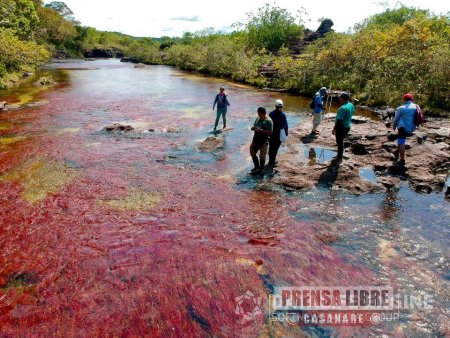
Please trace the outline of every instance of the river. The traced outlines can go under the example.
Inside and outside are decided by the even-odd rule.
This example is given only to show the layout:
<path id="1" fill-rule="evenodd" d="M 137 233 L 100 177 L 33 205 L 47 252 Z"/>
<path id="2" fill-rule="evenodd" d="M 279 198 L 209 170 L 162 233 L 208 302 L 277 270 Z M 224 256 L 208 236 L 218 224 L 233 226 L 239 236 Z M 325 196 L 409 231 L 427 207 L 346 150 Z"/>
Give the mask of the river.
<path id="1" fill-rule="evenodd" d="M 17 102 L 42 101 L 42 106 L 0 113 L 0 336 L 174 336 L 314 336 L 445 336 L 449 329 L 448 259 L 450 206 L 443 193 L 419 194 L 412 191 L 405 182 L 400 189 L 384 193 L 354 195 L 322 186 L 306 191 L 290 191 L 272 183 L 270 176 L 255 177 L 248 174 L 252 166 L 248 151 L 252 135 L 250 129 L 258 106 L 272 107 L 275 99 L 283 99 L 290 126 L 307 122 L 308 100 L 285 94 L 269 92 L 219 79 L 184 72 L 165 66 L 149 66 L 141 69 L 117 60 L 55 62 L 46 69 L 59 83 L 46 89 L 25 87 L 0 93 L 0 101 Z M 383 286 L 391 287 L 411 297 L 429 296 L 432 300 L 430 308 L 403 309 L 399 319 L 365 326 L 298 326 L 270 320 L 266 301 L 278 286 L 330 287 Z M 217 135 L 224 140 L 224 146 L 212 152 L 199 151 L 197 144 L 210 135 L 215 115 L 211 105 L 220 85 L 224 85 L 231 104 L 228 115 L 229 130 Z M 101 129 L 114 122 L 130 124 L 139 132 L 107 133 Z M 257 299 L 261 308 L 247 321 L 243 315 L 256 309 Z M 247 294 L 246 305 L 240 308 L 239 296 Z"/>

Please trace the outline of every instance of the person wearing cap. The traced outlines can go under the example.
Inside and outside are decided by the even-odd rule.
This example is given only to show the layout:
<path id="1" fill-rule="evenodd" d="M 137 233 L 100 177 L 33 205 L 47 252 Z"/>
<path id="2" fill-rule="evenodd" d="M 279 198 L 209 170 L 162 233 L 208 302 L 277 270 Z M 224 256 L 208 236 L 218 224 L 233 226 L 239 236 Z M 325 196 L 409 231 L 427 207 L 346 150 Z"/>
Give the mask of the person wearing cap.
<path id="1" fill-rule="evenodd" d="M 288 133 L 288 124 L 286 116 L 284 112 L 282 112 L 283 102 L 280 98 L 275 101 L 275 109 L 269 115 L 269 116 L 273 123 L 273 132 L 269 142 L 269 166 L 275 167 L 276 163 L 276 157 L 279 149 L 281 145 L 281 138 L 280 134 L 283 129 L 287 137 Z"/>
<path id="2" fill-rule="evenodd" d="M 273 124 L 271 119 L 267 116 L 265 107 L 259 107 L 257 110 L 258 117 L 256 119 L 252 128 L 251 129 L 254 133 L 253 139 L 250 148 L 250 154 L 252 158 L 254 164 L 254 168 L 252 169 L 252 173 L 256 173 L 263 172 L 265 163 L 268 146 L 268 138 L 272 135 L 273 129 Z M 257 154 L 259 150 L 259 160 Z"/>
<path id="3" fill-rule="evenodd" d="M 350 131 L 351 125 L 351 120 L 355 109 L 354 105 L 350 101 L 350 97 L 349 93 L 343 92 L 339 97 L 341 105 L 337 113 L 335 120 L 335 125 L 331 134 L 335 135 L 338 148 L 338 153 L 335 159 L 340 161 L 343 157 L 344 149 L 344 139 Z"/>
<path id="4" fill-rule="evenodd" d="M 227 106 L 230 106 L 230 104 L 225 93 L 225 91 L 224 87 L 220 87 L 220 91 L 216 96 L 213 105 L 213 112 L 217 103 L 217 113 L 215 122 L 214 131 L 216 131 L 220 118 L 222 115 L 223 121 L 223 129 L 227 128 L 226 127 L 226 120 Z"/>
<path id="5" fill-rule="evenodd" d="M 406 139 L 415 129 L 415 122 L 416 112 L 418 108 L 417 104 L 413 103 L 414 98 L 411 93 L 406 93 L 403 97 L 404 104 L 396 109 L 395 115 L 393 121 L 393 125 L 394 131 L 398 129 L 397 149 L 394 153 L 394 159 L 398 159 L 399 156 L 401 161 L 397 162 L 401 165 L 405 165 L 405 149 Z"/>
<path id="6" fill-rule="evenodd" d="M 311 133 L 312 134 L 316 134 L 320 132 L 317 129 L 320 124 L 322 120 L 322 111 L 325 110 L 323 103 L 323 98 L 328 95 L 327 94 L 327 87 L 323 87 L 315 94 L 314 98 L 313 119 L 313 127 Z"/>

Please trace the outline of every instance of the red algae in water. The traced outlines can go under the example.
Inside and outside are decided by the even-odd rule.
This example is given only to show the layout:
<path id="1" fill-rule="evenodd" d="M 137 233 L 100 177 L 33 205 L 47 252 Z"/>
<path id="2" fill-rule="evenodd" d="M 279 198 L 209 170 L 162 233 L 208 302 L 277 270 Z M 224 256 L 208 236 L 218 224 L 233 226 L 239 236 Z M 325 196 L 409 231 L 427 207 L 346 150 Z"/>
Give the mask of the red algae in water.
<path id="1" fill-rule="evenodd" d="M 69 85 L 46 95 L 48 106 L 7 113 L 0 118 L 26 122 L 15 128 L 15 133 L 33 137 L 7 145 L 0 153 L 0 181 L 0 229 L 2 248 L 0 256 L 0 325 L 3 336 L 227 336 L 256 336 L 262 334 L 299 334 L 298 328 L 269 327 L 264 315 L 258 316 L 248 326 L 236 312 L 236 298 L 249 291 L 266 304 L 272 285 L 369 285 L 377 279 L 372 271 L 340 256 L 330 244 L 331 236 L 316 237 L 316 225 L 298 221 L 290 215 L 289 206 L 276 192 L 236 187 L 234 180 L 223 180 L 233 163 L 233 156 L 239 160 L 250 134 L 247 130 L 240 136 L 245 144 L 232 145 L 237 154 L 231 154 L 225 165 L 214 160 L 214 154 L 197 152 L 192 140 L 201 138 L 211 119 L 202 115 L 184 117 L 178 113 L 187 104 L 163 93 L 181 90 L 187 81 L 177 77 L 160 82 L 158 90 L 143 72 L 139 73 L 124 67 L 128 71 L 114 72 L 107 67 L 94 71 L 73 72 Z M 173 125 L 184 131 L 177 133 L 144 133 L 138 137 L 100 132 L 103 127 L 125 119 L 131 121 L 146 121 L 158 131 Z M 29 179 L 33 187 L 44 187 L 54 173 L 51 169 L 34 176 L 25 171 L 31 158 L 38 158 L 46 163 L 43 167 L 71 173 L 65 180 L 59 180 L 30 203 L 23 178 Z M 195 101 L 209 102 L 217 84 L 207 88 L 197 82 L 188 84 L 199 93 Z M 140 89 L 127 87 L 122 80 L 131 73 Z M 250 106 L 255 102 L 253 95 L 241 95 L 242 104 Z M 247 124 L 246 112 L 241 112 L 235 119 Z M 161 68 L 149 68 L 145 72 L 159 72 Z M 69 127 L 73 132 L 57 132 Z"/>

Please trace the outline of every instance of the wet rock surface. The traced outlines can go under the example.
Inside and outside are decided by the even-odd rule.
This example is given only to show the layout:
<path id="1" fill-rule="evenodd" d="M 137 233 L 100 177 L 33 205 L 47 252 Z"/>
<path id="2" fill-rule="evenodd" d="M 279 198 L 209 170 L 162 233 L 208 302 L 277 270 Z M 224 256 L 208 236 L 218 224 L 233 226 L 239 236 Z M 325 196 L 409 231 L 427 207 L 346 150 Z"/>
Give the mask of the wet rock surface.
<path id="1" fill-rule="evenodd" d="M 343 189 L 356 194 L 367 192 L 381 191 L 398 187 L 402 181 L 407 181 L 415 191 L 422 193 L 429 193 L 433 191 L 443 191 L 450 167 L 450 121 L 439 119 L 431 120 L 417 130 L 412 136 L 407 139 L 406 156 L 406 164 L 402 165 L 396 162 L 392 153 L 397 147 L 395 140 L 396 134 L 386 127 L 384 123 L 367 119 L 366 123 L 354 124 L 345 142 L 345 151 L 344 160 L 310 161 L 301 154 L 303 147 L 329 150 L 336 150 L 335 139 L 331 132 L 334 124 L 332 116 L 326 116 L 321 126 L 319 135 L 310 135 L 311 122 L 307 121 L 292 130 L 288 139 L 286 152 L 279 155 L 279 166 L 277 170 L 279 175 L 274 178 L 275 182 L 291 188 L 302 189 L 323 185 L 335 189 Z M 358 170 L 368 166 L 373 168 L 376 178 L 376 182 L 371 182 L 362 178 Z"/>
<path id="2" fill-rule="evenodd" d="M 48 100 L 40 100 L 42 101 L 30 102 L 32 103 L 18 104 L 8 104 L 6 101 L 0 102 L 0 112 L 14 111 L 17 110 L 28 108 L 34 108 L 42 106 L 48 104 Z"/>
<path id="3" fill-rule="evenodd" d="M 214 136 L 210 136 L 203 141 L 199 143 L 198 148 L 199 150 L 204 151 L 212 151 L 218 148 L 220 148 L 224 146 L 224 142 L 222 138 L 219 138 Z"/>
<path id="4" fill-rule="evenodd" d="M 40 78 L 32 84 L 34 85 L 32 86 L 39 87 L 44 86 L 51 85 L 55 84 L 55 82 L 51 77 L 45 76 Z"/>
<path id="5" fill-rule="evenodd" d="M 111 132 L 127 132 L 132 131 L 135 129 L 130 125 L 129 125 L 118 123 L 114 123 L 112 124 L 107 126 L 103 128 L 104 131 Z"/>

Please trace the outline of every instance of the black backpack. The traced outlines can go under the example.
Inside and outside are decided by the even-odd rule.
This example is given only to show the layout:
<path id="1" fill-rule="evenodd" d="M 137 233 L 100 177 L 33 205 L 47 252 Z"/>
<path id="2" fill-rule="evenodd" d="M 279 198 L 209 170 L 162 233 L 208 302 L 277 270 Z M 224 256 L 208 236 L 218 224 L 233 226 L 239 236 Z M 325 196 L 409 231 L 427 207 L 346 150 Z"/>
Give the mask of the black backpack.
<path id="1" fill-rule="evenodd" d="M 309 106 L 311 109 L 314 109 L 316 105 L 315 102 L 316 97 L 314 96 Z"/>

